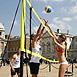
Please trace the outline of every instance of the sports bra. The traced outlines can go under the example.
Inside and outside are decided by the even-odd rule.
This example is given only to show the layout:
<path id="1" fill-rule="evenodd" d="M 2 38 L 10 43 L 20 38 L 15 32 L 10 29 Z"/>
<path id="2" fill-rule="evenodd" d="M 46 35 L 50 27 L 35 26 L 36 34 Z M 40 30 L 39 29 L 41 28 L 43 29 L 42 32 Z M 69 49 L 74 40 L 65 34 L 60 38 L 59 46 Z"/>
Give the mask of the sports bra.
<path id="1" fill-rule="evenodd" d="M 61 52 L 61 53 L 65 52 L 65 50 L 61 50 L 57 45 L 56 50 L 57 52 Z"/>

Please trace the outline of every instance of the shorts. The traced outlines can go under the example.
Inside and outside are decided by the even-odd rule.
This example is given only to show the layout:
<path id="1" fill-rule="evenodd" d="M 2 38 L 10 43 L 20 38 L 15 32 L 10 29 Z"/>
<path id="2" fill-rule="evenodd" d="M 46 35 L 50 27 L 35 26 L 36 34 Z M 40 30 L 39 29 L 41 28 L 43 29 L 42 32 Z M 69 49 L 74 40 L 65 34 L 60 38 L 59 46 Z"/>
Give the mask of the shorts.
<path id="1" fill-rule="evenodd" d="M 15 68 L 14 67 L 15 71 L 14 73 L 11 68 L 11 74 L 12 76 L 16 74 L 17 72 L 17 76 L 19 72 L 20 74 L 20 68 Z"/>
<path id="2" fill-rule="evenodd" d="M 32 63 L 34 62 L 30 63 L 30 70 L 31 74 L 38 74 L 39 70 L 40 63 Z"/>

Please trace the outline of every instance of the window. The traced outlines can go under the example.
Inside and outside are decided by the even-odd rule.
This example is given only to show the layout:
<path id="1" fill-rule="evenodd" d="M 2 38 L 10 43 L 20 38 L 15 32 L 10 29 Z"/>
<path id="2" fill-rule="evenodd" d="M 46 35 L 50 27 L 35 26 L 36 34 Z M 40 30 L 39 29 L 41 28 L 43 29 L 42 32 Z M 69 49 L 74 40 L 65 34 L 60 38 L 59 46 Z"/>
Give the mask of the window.
<path id="1" fill-rule="evenodd" d="M 18 48 L 19 47 L 16 47 L 16 52 Z"/>
<path id="2" fill-rule="evenodd" d="M 74 41 L 77 42 L 77 39 Z"/>
<path id="3" fill-rule="evenodd" d="M 1 48 L 5 47 L 4 46 L 4 43 L 2 41 L 1 43 Z"/>
<path id="4" fill-rule="evenodd" d="M 43 41 L 42 46 L 42 51 L 44 54 L 45 50 L 45 43 Z"/>
<path id="5" fill-rule="evenodd" d="M 50 46 L 50 42 L 47 42 L 47 52 L 50 52 L 51 50 Z"/>
<path id="6" fill-rule="evenodd" d="M 56 53 L 56 45 L 54 45 L 54 53 Z"/>
<path id="7" fill-rule="evenodd" d="M 71 38 L 69 38 L 70 43 L 71 42 Z"/>
<path id="8" fill-rule="evenodd" d="M 13 51 L 15 51 L 15 47 L 14 46 Z"/>
<path id="9" fill-rule="evenodd" d="M 12 48 L 10 48 L 10 51 L 12 51 Z"/>
<path id="10" fill-rule="evenodd" d="M 77 49 L 77 46 L 74 47 Z"/>
<path id="11" fill-rule="evenodd" d="M 0 34 L 1 36 L 1 31 Z"/>

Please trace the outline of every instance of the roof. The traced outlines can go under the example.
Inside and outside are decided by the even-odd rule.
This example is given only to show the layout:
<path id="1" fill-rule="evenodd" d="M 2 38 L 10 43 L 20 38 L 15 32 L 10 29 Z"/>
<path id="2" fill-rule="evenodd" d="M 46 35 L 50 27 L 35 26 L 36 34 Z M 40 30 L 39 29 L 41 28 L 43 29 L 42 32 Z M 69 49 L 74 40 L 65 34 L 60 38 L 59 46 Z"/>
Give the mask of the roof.
<path id="1" fill-rule="evenodd" d="M 4 27 L 4 26 L 1 22 L 0 24 L 0 30 L 5 30 Z"/>
<path id="2" fill-rule="evenodd" d="M 0 37 L 0 39 L 6 42 L 7 42 L 7 40 Z"/>

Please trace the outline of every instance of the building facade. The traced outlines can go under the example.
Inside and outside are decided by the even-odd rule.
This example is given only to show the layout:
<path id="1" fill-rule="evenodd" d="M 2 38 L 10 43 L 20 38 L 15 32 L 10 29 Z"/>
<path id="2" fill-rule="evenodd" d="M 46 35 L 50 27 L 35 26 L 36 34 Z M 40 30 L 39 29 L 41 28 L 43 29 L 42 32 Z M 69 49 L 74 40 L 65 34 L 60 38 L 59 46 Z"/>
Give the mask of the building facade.
<path id="1" fill-rule="evenodd" d="M 74 36 L 72 39 L 70 47 L 68 51 L 68 58 L 74 59 L 77 58 L 77 36 Z"/>
<path id="2" fill-rule="evenodd" d="M 40 43 L 42 47 L 42 56 L 43 56 L 49 59 L 53 60 L 57 60 L 58 58 L 57 59 L 57 54 L 55 48 L 56 47 L 55 43 L 54 43 L 52 38 L 48 32 L 45 32 L 42 39 Z M 77 36 L 73 36 L 69 34 L 69 32 L 65 33 L 62 34 L 65 34 L 66 37 L 67 47 L 68 52 L 67 57 L 72 59 L 73 58 L 77 58 L 77 54 L 76 56 L 77 52 Z M 18 47 L 20 47 L 21 40 L 19 39 L 22 39 L 18 36 L 13 36 L 15 37 L 11 38 L 12 37 L 10 34 L 10 40 L 8 42 L 7 50 L 5 52 L 5 58 L 11 58 L 13 54 L 17 52 Z M 5 37 L 5 31 L 4 27 L 2 23 L 0 23 L 0 58 L 1 58 L 5 48 L 7 42 L 8 36 L 7 34 Z M 29 49 L 30 45 L 30 37 L 27 33 L 26 38 L 26 49 Z M 59 29 L 58 28 L 56 33 L 55 31 L 55 33 L 58 37 L 61 33 Z"/>
<path id="3" fill-rule="evenodd" d="M 17 50 L 20 46 L 20 37 L 16 36 L 12 38 L 8 41 L 7 52 L 5 56 L 7 57 L 5 58 L 11 58 L 13 54 L 14 54 L 18 51 Z"/>
<path id="4" fill-rule="evenodd" d="M 4 26 L 1 22 L 0 25 L 0 59 L 1 59 L 6 45 L 7 41 L 5 38 L 5 31 Z"/>
<path id="5" fill-rule="evenodd" d="M 19 36 L 16 36 L 12 38 L 8 41 L 7 54 L 5 55 L 7 59 L 8 57 L 10 59 L 11 58 L 13 54 L 17 53 L 17 49 L 20 47 L 21 39 Z M 26 49 L 29 49 L 30 41 L 30 39 L 28 35 L 27 34 L 26 41 Z M 25 45 L 24 46 L 25 48 Z"/>

